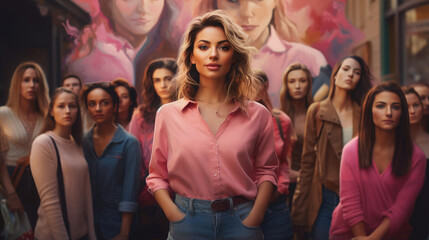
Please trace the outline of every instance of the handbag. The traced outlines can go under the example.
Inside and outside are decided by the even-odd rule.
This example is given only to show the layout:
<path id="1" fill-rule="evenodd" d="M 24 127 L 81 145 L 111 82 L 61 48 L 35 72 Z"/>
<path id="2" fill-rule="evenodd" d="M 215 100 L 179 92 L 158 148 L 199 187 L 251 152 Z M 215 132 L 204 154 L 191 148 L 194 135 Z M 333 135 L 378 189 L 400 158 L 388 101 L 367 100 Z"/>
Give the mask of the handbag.
<path id="1" fill-rule="evenodd" d="M 34 234 L 31 228 L 31 226 L 26 213 L 23 211 L 21 214 L 17 212 L 11 212 L 7 206 L 7 201 L 4 197 L 0 195 L 1 196 L 0 207 L 2 217 L 4 222 L 4 226 L 3 230 L 1 234 L 2 239 L 9 240 L 16 240 L 14 239 L 23 240 L 34 240 Z"/>
<path id="2" fill-rule="evenodd" d="M 62 168 L 59 154 L 57 146 L 55 140 L 50 136 L 49 136 L 53 143 L 56 152 L 57 162 L 57 177 L 59 194 L 62 213 L 62 214 L 64 222 L 67 232 L 69 239 L 71 239 L 70 230 L 69 220 L 68 217 L 66 201 L 64 187 L 64 183 L 63 179 Z"/>

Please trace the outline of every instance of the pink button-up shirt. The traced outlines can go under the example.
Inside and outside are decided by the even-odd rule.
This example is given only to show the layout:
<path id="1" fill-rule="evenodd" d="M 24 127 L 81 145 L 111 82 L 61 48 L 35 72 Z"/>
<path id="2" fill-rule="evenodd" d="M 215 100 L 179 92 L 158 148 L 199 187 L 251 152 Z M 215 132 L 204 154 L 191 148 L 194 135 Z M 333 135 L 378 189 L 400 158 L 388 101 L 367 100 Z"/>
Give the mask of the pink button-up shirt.
<path id="1" fill-rule="evenodd" d="M 275 171 L 279 163 L 274 146 L 273 125 L 270 112 L 261 105 L 252 101 L 246 102 L 246 113 L 242 112 L 238 106 L 231 111 L 214 135 L 199 113 L 197 102 L 181 99 L 175 102 L 163 105 L 158 111 L 155 123 L 154 136 L 151 159 L 149 167 L 149 175 L 146 181 L 151 193 L 161 189 L 171 188 L 174 192 L 185 197 L 208 200 L 220 199 L 233 196 L 242 196 L 248 199 L 255 199 L 257 192 L 257 186 L 264 181 L 268 181 L 276 185 L 276 176 Z"/>
<path id="2" fill-rule="evenodd" d="M 280 91 L 283 82 L 282 79 L 284 72 L 289 65 L 295 62 L 299 62 L 305 65 L 309 70 L 313 77 L 317 77 L 320 73 L 320 68 L 327 66 L 328 63 L 322 53 L 316 49 L 306 45 L 298 43 L 290 42 L 281 39 L 278 35 L 274 27 L 270 26 L 270 35 L 266 43 L 253 58 L 252 65 L 255 68 L 262 69 L 267 74 L 269 81 L 269 87 L 268 92 L 274 107 L 279 108 L 280 106 Z M 325 81 L 329 86 L 329 77 Z"/>

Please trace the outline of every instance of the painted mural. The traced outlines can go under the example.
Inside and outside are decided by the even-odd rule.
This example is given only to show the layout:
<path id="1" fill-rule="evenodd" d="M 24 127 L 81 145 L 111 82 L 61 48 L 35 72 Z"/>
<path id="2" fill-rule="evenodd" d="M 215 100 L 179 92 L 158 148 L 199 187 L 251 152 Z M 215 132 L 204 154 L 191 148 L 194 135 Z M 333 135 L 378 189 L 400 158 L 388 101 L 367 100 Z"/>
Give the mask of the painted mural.
<path id="1" fill-rule="evenodd" d="M 213 9 L 223 9 L 243 30 L 249 38 L 250 44 L 259 50 L 253 60 L 253 68 L 265 71 L 269 79 L 269 94 L 275 107 L 279 107 L 279 95 L 282 84 L 283 71 L 292 63 L 300 62 L 307 66 L 314 78 L 312 92 L 316 100 L 324 98 L 328 92 L 330 68 L 337 60 L 348 53 L 353 43 L 360 40 L 363 36 L 346 18 L 344 11 L 347 0 L 191 0 L 72 0 L 90 14 L 92 20 L 90 24 L 81 29 L 77 29 L 68 22 L 63 25 L 76 46 L 65 60 L 65 71 L 80 76 L 84 83 L 100 81 L 110 81 L 116 78 L 123 78 L 135 85 L 140 93 L 144 69 L 148 62 L 159 57 L 176 57 L 180 43 L 181 35 L 185 31 L 187 23 L 193 18 Z"/>

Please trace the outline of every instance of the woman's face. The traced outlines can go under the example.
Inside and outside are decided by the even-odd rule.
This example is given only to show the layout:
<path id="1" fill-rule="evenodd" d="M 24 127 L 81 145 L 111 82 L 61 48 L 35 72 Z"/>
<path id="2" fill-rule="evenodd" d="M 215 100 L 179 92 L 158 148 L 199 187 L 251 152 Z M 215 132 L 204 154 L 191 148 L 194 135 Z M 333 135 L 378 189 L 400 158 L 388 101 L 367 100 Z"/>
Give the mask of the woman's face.
<path id="1" fill-rule="evenodd" d="M 406 99 L 407 101 L 409 114 L 410 122 L 411 125 L 420 123 L 423 117 L 423 107 L 417 95 L 410 93 L 412 94 L 406 94 Z"/>
<path id="2" fill-rule="evenodd" d="M 117 32 L 125 32 L 134 36 L 147 35 L 151 31 L 158 21 L 160 17 L 162 11 L 164 7 L 164 0 L 112 0 L 111 7 L 112 18 L 113 24 Z"/>
<path id="3" fill-rule="evenodd" d="M 344 60 L 335 77 L 334 76 L 335 82 L 335 87 L 350 91 L 354 90 L 360 79 L 361 71 L 361 67 L 359 63 L 360 62 L 358 62 L 352 58 L 348 58 Z"/>
<path id="4" fill-rule="evenodd" d="M 217 7 L 226 11 L 229 16 L 240 26 L 248 36 L 251 43 L 256 42 L 265 42 L 269 35 L 269 25 L 273 16 L 273 11 L 277 4 L 277 0 L 239 0 L 235 1 L 231 0 L 217 0 Z"/>
<path id="5" fill-rule="evenodd" d="M 287 79 L 287 86 L 288 92 L 292 99 L 297 100 L 302 99 L 306 97 L 308 92 L 308 81 L 307 74 L 302 70 L 292 70 L 294 71 L 289 72 Z"/>
<path id="6" fill-rule="evenodd" d="M 425 116 L 429 116 L 429 87 L 423 86 L 416 86 L 412 88 L 418 93 L 423 104 L 424 110 L 424 114 Z"/>
<path id="7" fill-rule="evenodd" d="M 121 113 L 128 112 L 130 107 L 132 104 L 132 102 L 130 98 L 128 89 L 123 86 L 119 86 L 115 88 L 115 89 L 119 97 L 119 106 L 118 113 Z"/>
<path id="8" fill-rule="evenodd" d="M 398 95 L 392 92 L 385 91 L 376 95 L 374 101 L 372 109 L 373 119 L 374 124 L 376 128 L 387 131 L 394 130 L 399 124 L 400 118 L 402 111 L 401 106 L 400 99 Z"/>
<path id="9" fill-rule="evenodd" d="M 103 123 L 109 122 L 113 122 L 115 112 L 116 108 L 110 95 L 104 90 L 100 88 L 96 88 L 87 94 L 87 105 L 88 111 L 93 120 L 98 124 Z"/>
<path id="10" fill-rule="evenodd" d="M 157 94 L 160 98 L 162 103 L 163 102 L 170 102 L 172 99 L 173 92 L 174 90 L 172 85 L 173 73 L 169 70 L 165 68 L 159 68 L 154 71 L 152 76 L 154 88 Z"/>
<path id="11" fill-rule="evenodd" d="M 54 117 L 56 125 L 56 126 L 67 127 L 72 127 L 77 118 L 78 111 L 76 97 L 72 94 L 65 92 L 63 92 L 58 95 L 54 102 L 52 110 L 50 114 Z"/>
<path id="12" fill-rule="evenodd" d="M 229 72 L 233 62 L 234 50 L 228 41 L 222 28 L 209 26 L 203 29 L 196 35 L 196 39 L 193 47 L 193 51 L 191 55 L 191 63 L 195 64 L 196 68 L 200 75 L 200 82 L 209 79 L 224 81 L 226 76 Z"/>
<path id="13" fill-rule="evenodd" d="M 28 101 L 33 101 L 37 99 L 37 93 L 39 89 L 40 81 L 37 76 L 36 71 L 32 68 L 27 68 L 24 72 L 23 77 L 20 84 L 20 97 Z"/>

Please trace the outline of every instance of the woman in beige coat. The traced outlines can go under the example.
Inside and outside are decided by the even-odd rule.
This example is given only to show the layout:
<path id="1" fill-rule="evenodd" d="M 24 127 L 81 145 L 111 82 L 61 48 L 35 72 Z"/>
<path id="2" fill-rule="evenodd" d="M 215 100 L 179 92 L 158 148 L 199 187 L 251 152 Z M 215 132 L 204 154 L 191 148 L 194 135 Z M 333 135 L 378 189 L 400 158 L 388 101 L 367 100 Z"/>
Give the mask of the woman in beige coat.
<path id="1" fill-rule="evenodd" d="M 312 104 L 307 112 L 303 151 L 300 174 L 297 182 L 297 186 L 293 201 L 292 219 L 298 234 L 302 239 L 304 231 L 310 231 L 310 239 L 328 239 L 332 213 L 339 201 L 339 172 L 341 155 L 343 146 L 357 134 L 360 116 L 360 102 L 370 87 L 371 74 L 367 65 L 360 57 L 350 56 L 339 61 L 334 67 L 331 77 L 331 87 L 328 99 Z"/>

